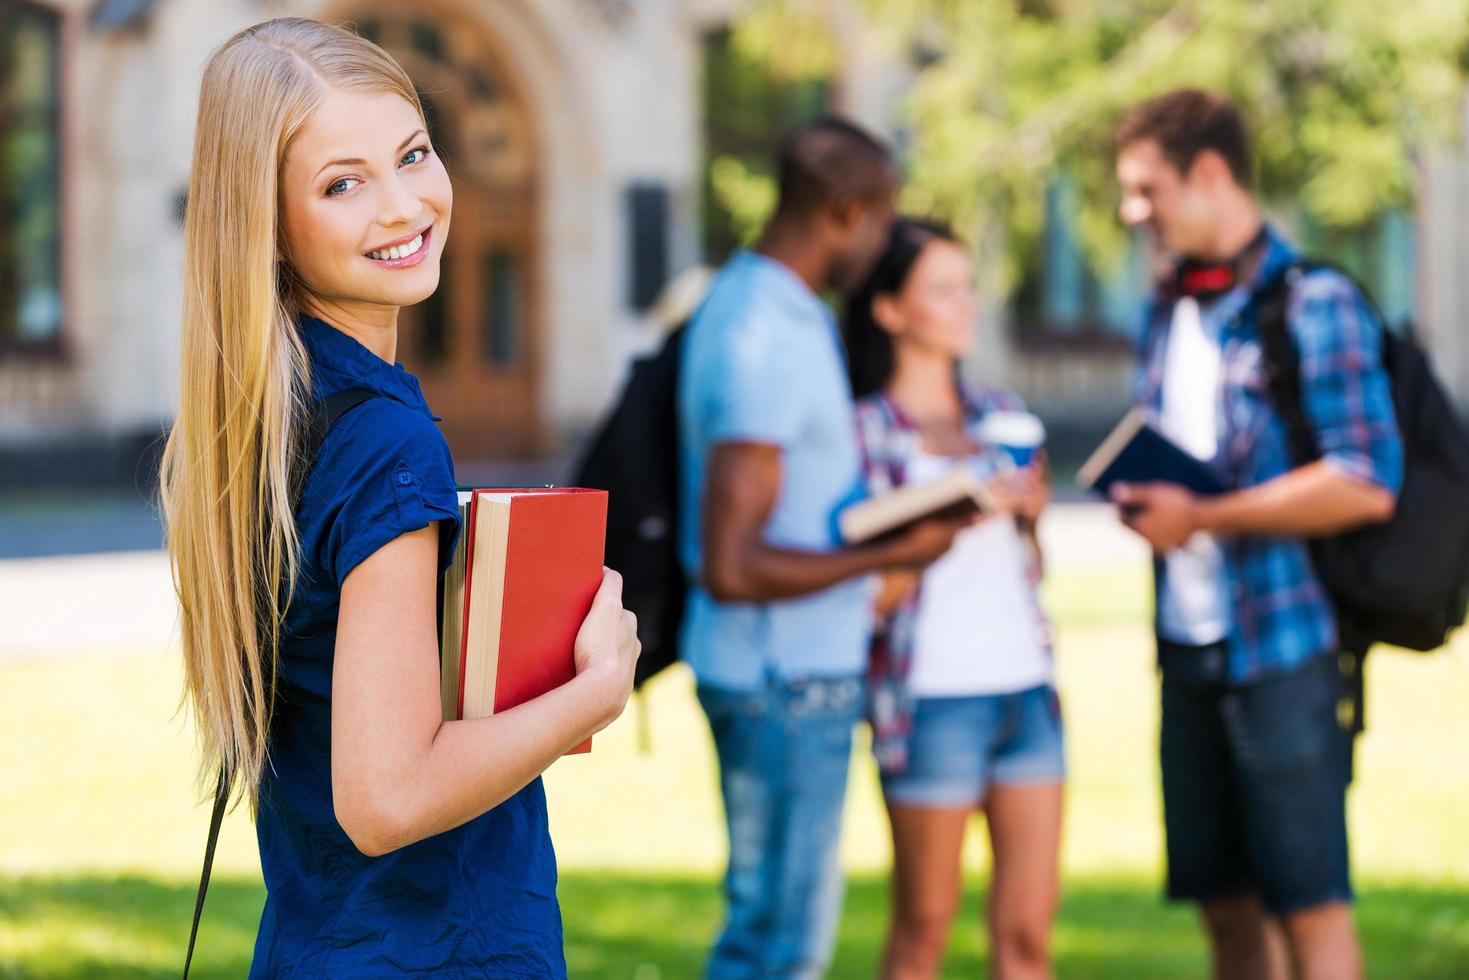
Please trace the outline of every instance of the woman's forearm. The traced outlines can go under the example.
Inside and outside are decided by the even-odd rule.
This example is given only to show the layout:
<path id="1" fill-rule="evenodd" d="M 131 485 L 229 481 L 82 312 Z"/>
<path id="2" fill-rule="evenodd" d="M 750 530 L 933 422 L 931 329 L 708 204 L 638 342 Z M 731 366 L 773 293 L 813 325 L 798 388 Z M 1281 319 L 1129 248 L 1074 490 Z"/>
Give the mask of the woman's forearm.
<path id="1" fill-rule="evenodd" d="M 620 579 L 607 572 L 577 638 L 577 674 L 571 682 L 528 703 L 484 719 L 443 722 L 440 696 L 435 577 L 438 554 L 437 528 L 425 528 L 389 542 L 358 566 L 344 582 L 332 676 L 331 789 L 337 822 L 366 855 L 381 854 L 463 824 L 510 797 L 563 754 L 612 721 L 620 711 L 631 682 L 637 637 L 620 604 Z"/>
<path id="2" fill-rule="evenodd" d="M 396 754 L 397 759 L 371 773 L 371 787 L 361 787 L 372 798 L 352 814 L 354 827 L 342 824 L 362 852 L 374 857 L 460 826 L 510 798 L 563 755 L 611 723 L 621 710 L 608 695 L 609 685 L 596 673 L 588 670 L 565 685 L 520 706 L 484 718 L 442 722 L 413 751 Z"/>

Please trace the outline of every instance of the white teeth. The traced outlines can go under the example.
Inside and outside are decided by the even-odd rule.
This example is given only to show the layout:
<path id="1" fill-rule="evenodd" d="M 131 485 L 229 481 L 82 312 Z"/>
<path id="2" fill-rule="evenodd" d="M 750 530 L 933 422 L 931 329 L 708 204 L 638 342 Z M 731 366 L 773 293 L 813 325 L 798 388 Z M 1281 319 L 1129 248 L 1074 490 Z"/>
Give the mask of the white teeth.
<path id="1" fill-rule="evenodd" d="M 381 261 L 398 259 L 409 256 L 420 250 L 423 244 L 423 235 L 419 234 L 410 242 L 400 246 L 392 246 L 388 248 L 367 253 L 369 258 Z"/>

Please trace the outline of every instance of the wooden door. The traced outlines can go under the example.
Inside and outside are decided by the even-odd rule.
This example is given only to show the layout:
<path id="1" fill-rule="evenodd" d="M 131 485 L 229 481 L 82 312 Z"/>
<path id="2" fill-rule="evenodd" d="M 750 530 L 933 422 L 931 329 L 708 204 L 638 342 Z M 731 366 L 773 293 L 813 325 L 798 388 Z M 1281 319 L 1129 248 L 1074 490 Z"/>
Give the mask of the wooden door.
<path id="1" fill-rule="evenodd" d="M 535 294 L 537 194 L 533 143 L 524 102 L 501 69 L 493 44 L 476 25 L 452 15 L 373 7 L 353 17 L 358 30 L 390 52 L 413 78 L 423 100 L 432 136 L 453 181 L 454 209 L 437 294 L 405 312 L 400 319 L 400 358 L 416 374 L 460 464 L 532 456 L 540 449 L 538 305 Z"/>

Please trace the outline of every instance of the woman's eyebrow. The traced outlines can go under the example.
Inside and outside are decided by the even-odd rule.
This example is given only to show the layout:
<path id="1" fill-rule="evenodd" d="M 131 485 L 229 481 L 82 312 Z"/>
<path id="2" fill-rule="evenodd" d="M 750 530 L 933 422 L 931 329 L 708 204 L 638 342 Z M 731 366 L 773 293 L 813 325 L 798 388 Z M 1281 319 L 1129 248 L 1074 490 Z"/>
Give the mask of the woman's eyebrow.
<path id="1" fill-rule="evenodd" d="M 360 158 L 350 158 L 331 161 L 322 166 L 315 177 L 319 177 L 322 172 L 333 166 L 358 165 L 365 165 L 366 161 Z M 396 151 L 400 152 L 421 135 L 427 135 L 425 130 L 421 128 L 415 131 L 399 144 Z"/>

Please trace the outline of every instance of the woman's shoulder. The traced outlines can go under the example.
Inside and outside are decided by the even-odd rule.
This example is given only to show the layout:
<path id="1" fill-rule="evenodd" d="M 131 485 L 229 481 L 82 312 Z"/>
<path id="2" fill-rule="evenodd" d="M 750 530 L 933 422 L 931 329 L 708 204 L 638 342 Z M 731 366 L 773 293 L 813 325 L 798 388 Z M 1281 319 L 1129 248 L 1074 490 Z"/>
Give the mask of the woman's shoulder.
<path id="1" fill-rule="evenodd" d="M 448 443 L 435 420 L 418 410 L 385 395 L 376 395 L 344 413 L 328 434 L 328 442 L 361 450 L 403 450 L 407 448 L 422 448 L 448 451 Z"/>
<path id="2" fill-rule="evenodd" d="M 385 395 L 377 395 L 360 403 L 341 416 L 327 433 L 320 447 L 312 474 L 336 472 L 372 473 L 377 471 L 407 469 L 425 483 L 440 483 L 453 487 L 453 461 L 446 439 L 435 421 L 421 411 Z"/>
<path id="3" fill-rule="evenodd" d="M 459 519 L 454 465 L 447 443 L 434 421 L 423 412 L 385 395 L 364 401 L 342 415 L 326 436 L 308 470 L 297 513 L 302 538 L 317 565 L 325 570 L 338 589 L 354 567 L 395 537 L 443 521 L 441 556 L 449 554 Z"/>

